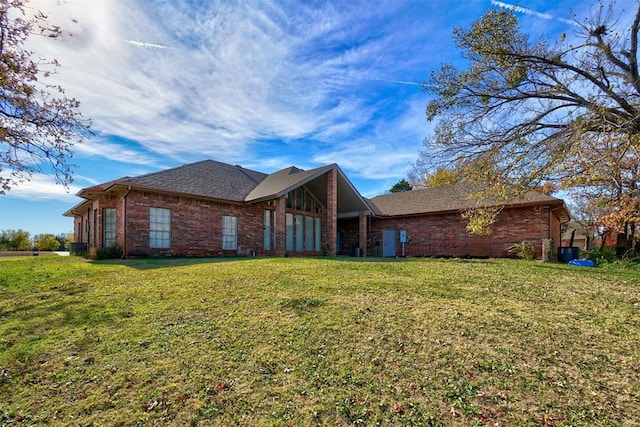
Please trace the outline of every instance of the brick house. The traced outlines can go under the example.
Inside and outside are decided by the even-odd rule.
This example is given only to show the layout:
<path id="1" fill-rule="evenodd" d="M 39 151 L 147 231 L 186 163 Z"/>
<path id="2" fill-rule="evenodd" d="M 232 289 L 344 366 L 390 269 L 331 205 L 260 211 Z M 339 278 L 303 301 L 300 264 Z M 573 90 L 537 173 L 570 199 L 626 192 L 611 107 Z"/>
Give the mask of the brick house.
<path id="1" fill-rule="evenodd" d="M 125 257 L 144 256 L 246 256 L 324 255 L 441 256 L 503 257 L 509 244 L 528 240 L 535 244 L 539 255 L 542 240 L 549 238 L 560 241 L 560 223 L 568 220 L 568 212 L 562 200 L 532 192 L 524 200 L 508 204 L 494 225 L 490 236 L 474 236 L 467 233 L 460 211 L 472 206 L 462 185 L 390 194 L 369 199 L 362 197 L 336 163 L 306 171 L 293 167 L 267 174 L 211 160 L 207 160 L 136 177 L 125 177 L 83 189 L 77 195 L 84 200 L 63 214 L 74 218 L 74 233 L 76 242 L 85 244 L 89 250 L 119 244 Z"/>

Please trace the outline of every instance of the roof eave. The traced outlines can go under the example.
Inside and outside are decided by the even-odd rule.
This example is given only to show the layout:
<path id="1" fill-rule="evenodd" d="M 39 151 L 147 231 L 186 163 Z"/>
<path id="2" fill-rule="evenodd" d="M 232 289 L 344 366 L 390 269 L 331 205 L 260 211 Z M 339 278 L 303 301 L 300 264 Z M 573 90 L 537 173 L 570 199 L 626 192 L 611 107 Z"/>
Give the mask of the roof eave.
<path id="1" fill-rule="evenodd" d="M 134 190 L 150 192 L 160 194 L 191 198 L 195 199 L 212 201 L 220 203 L 226 203 L 240 205 L 246 203 L 242 200 L 238 200 L 218 198 L 208 196 L 199 194 L 171 190 L 162 188 L 131 183 L 124 181 L 113 181 L 98 191 L 86 191 L 97 187 L 90 187 L 79 191 L 77 196 L 90 200 L 91 196 L 87 197 L 88 193 L 95 194 L 99 193 L 103 194 L 112 191 L 125 190 Z"/>
<path id="2" fill-rule="evenodd" d="M 89 204 L 92 201 L 88 200 L 83 200 L 83 201 L 75 205 L 71 208 L 62 214 L 63 216 L 70 217 L 74 217 L 81 214 L 78 211 L 85 205 Z"/>

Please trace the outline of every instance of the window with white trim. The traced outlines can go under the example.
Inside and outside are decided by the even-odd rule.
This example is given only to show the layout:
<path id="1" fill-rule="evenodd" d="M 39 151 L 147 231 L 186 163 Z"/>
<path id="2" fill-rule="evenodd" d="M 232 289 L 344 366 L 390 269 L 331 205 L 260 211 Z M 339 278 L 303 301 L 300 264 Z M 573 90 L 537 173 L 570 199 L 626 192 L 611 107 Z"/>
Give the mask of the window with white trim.
<path id="1" fill-rule="evenodd" d="M 222 216 L 222 250 L 237 250 L 237 218 L 232 216 Z"/>
<path id="2" fill-rule="evenodd" d="M 158 208 L 150 207 L 150 223 L 149 242 L 150 248 L 156 248 L 165 249 L 171 247 L 171 209 Z"/>

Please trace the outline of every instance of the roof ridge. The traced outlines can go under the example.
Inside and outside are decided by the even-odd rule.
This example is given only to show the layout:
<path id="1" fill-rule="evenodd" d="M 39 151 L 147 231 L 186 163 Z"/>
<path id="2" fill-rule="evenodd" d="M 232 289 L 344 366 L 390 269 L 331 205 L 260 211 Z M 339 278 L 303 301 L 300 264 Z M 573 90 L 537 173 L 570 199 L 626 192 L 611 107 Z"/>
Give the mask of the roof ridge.
<path id="1" fill-rule="evenodd" d="M 127 176 L 126 179 L 128 180 L 137 179 L 150 176 L 155 174 L 164 173 L 171 171 L 176 170 L 187 167 L 187 166 L 191 166 L 210 161 L 213 161 L 211 160 L 204 160 L 200 161 L 191 163 L 186 163 L 173 167 L 167 169 L 163 169 L 152 172 L 150 172 L 132 177 Z"/>
<path id="2" fill-rule="evenodd" d="M 258 171 L 254 171 L 252 170 L 236 164 L 235 167 L 241 171 L 244 175 L 257 185 L 258 184 L 264 180 L 264 179 L 269 175 Z M 255 172 L 253 173 L 258 173 L 264 176 L 262 180 L 259 181 L 249 174 L 248 171 Z"/>

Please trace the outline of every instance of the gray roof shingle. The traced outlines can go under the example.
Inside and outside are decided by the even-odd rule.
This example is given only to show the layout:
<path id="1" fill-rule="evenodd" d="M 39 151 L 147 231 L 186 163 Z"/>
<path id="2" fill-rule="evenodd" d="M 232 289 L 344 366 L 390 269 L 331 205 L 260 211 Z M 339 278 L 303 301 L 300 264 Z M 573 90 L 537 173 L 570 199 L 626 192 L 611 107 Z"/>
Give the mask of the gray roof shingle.
<path id="1" fill-rule="evenodd" d="M 243 202 L 249 193 L 269 175 L 237 166 L 210 160 L 203 161 L 184 165 L 174 168 L 126 179 L 120 180 L 119 183 L 129 184 L 213 198 L 239 202 Z"/>
<path id="2" fill-rule="evenodd" d="M 452 185 L 421 189 L 396 193 L 392 193 L 374 197 L 370 201 L 377 215 L 388 216 L 395 216 L 410 215 L 467 210 L 478 206 L 476 201 L 469 197 L 475 190 L 465 182 Z M 511 201 L 506 205 L 540 204 L 563 205 L 563 200 L 534 191 L 530 191 L 521 199 Z"/>

